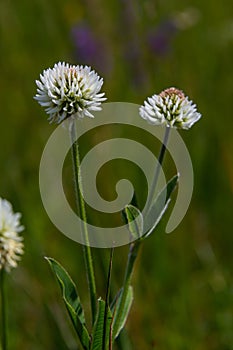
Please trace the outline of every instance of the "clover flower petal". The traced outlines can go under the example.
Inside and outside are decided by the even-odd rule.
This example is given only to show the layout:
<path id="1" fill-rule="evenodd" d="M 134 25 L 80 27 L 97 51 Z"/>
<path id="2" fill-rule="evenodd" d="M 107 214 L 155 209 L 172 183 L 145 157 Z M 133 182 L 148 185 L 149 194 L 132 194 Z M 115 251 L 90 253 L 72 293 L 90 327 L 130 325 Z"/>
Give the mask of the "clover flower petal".
<path id="1" fill-rule="evenodd" d="M 18 234 L 25 228 L 20 225 L 20 220 L 21 214 L 13 212 L 11 204 L 6 200 L 0 198 L 0 270 L 4 269 L 8 272 L 13 268 L 17 267 L 17 264 L 20 259 L 22 254 L 24 253 L 23 248 L 24 247 L 23 242 L 23 238 Z"/>
<path id="2" fill-rule="evenodd" d="M 75 118 L 75 117 L 82 118 L 86 116 L 93 118 L 92 111 L 97 111 L 101 110 L 101 103 L 107 99 L 103 96 L 106 94 L 100 92 L 103 83 L 103 79 L 99 77 L 97 73 L 88 66 L 80 66 L 70 65 L 64 62 L 59 62 L 52 68 L 43 71 L 43 72 L 40 76 L 40 80 L 36 80 L 37 88 L 37 95 L 34 97 L 42 107 L 44 107 L 46 112 L 49 116 L 48 121 L 59 123 L 70 117 Z"/>
<path id="3" fill-rule="evenodd" d="M 172 87 L 163 91 L 158 95 L 153 95 L 152 97 L 148 97 L 146 101 L 144 101 L 144 105 L 140 107 L 139 112 L 140 116 L 151 124 L 156 125 L 165 125 L 168 127 L 186 129 L 192 128 L 190 127 L 201 118 L 201 114 L 197 112 L 197 106 L 185 96 L 183 92 L 176 88 Z"/>

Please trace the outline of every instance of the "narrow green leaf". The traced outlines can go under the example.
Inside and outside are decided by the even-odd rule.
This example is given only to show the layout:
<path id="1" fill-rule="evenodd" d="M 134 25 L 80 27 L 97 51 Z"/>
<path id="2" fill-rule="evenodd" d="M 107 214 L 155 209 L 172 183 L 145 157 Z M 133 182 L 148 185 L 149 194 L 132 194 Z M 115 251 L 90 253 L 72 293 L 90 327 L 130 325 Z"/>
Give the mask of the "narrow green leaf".
<path id="1" fill-rule="evenodd" d="M 158 224 L 166 211 L 171 199 L 170 198 L 170 197 L 176 186 L 178 182 L 179 176 L 180 175 L 175 175 L 166 185 L 158 195 L 149 210 L 148 214 L 146 215 L 146 219 L 144 223 L 145 225 L 144 232 L 145 230 L 146 234 L 144 234 L 143 238 L 147 237 L 153 232 L 155 228 Z"/>
<path id="2" fill-rule="evenodd" d="M 62 296 L 68 312 L 75 329 L 79 337 L 81 343 L 84 349 L 86 350 L 90 349 L 90 339 L 85 323 L 85 319 L 84 314 L 78 294 L 74 283 L 71 278 L 66 271 L 57 261 L 52 258 L 46 258 L 59 283 L 62 292 Z"/>
<path id="3" fill-rule="evenodd" d="M 122 291 L 124 290 L 121 290 L 119 297 L 114 307 L 115 308 L 113 318 L 113 329 L 112 333 L 113 335 L 113 339 L 117 338 L 117 337 L 125 325 L 125 324 L 127 320 L 128 316 L 133 300 L 133 290 L 132 286 L 129 286 L 126 296 L 123 308 L 121 313 L 118 312 L 118 308 L 120 304 L 120 302 L 122 295 Z"/>
<path id="4" fill-rule="evenodd" d="M 97 315 L 94 326 L 93 331 L 92 339 L 91 350 L 103 350 L 101 349 L 107 350 L 111 347 L 109 345 L 111 341 L 111 333 L 112 315 L 110 310 L 108 308 L 108 312 L 106 326 L 106 332 L 105 343 L 103 347 L 104 338 L 103 340 L 104 328 L 104 323 L 105 307 L 105 303 L 106 302 L 99 298 L 98 303 L 98 310 Z"/>
<path id="5" fill-rule="evenodd" d="M 119 300 L 120 297 L 123 290 L 123 286 L 116 294 L 113 299 L 110 305 L 110 309 L 113 314 L 115 310 L 116 309 L 116 305 Z"/>
<path id="6" fill-rule="evenodd" d="M 143 217 L 139 209 L 134 206 L 131 203 L 124 208 L 124 217 L 127 224 L 128 224 L 129 230 L 133 237 L 136 239 L 140 238 L 143 232 Z"/>
<path id="7" fill-rule="evenodd" d="M 172 193 L 176 187 L 179 179 L 179 174 L 176 174 L 175 176 L 171 178 L 171 180 L 167 183 L 166 190 L 166 199 L 168 200 L 170 197 Z"/>

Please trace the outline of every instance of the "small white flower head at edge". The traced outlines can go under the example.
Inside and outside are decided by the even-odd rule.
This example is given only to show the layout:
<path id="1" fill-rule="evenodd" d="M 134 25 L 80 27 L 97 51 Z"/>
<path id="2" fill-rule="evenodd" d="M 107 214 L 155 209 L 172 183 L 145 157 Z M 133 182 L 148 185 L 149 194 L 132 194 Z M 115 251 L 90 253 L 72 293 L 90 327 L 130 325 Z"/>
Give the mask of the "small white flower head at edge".
<path id="1" fill-rule="evenodd" d="M 51 122 L 59 123 L 68 118 L 82 118 L 86 116 L 93 118 L 92 111 L 101 111 L 101 104 L 106 98 L 104 97 L 105 93 L 100 93 L 103 83 L 103 79 L 99 77 L 97 73 L 88 66 L 70 65 L 64 62 L 59 62 L 53 66 L 55 67 L 42 71 L 44 72 L 40 75 L 40 80 L 36 80 L 37 88 L 37 95 L 34 97 L 42 107 L 44 107 L 46 112 L 49 116 L 48 120 Z"/>
<path id="2" fill-rule="evenodd" d="M 21 213 L 13 213 L 12 206 L 7 200 L 0 198 L 0 270 L 5 269 L 8 273 L 13 268 L 17 267 L 18 262 L 22 254 L 24 253 L 23 248 L 24 247 L 23 242 L 23 238 L 18 234 L 25 228 L 20 225 L 20 221 Z"/>
<path id="3" fill-rule="evenodd" d="M 162 91 L 158 96 L 156 94 L 144 101 L 144 105 L 140 107 L 139 112 L 140 116 L 151 124 L 156 125 L 164 125 L 168 127 L 186 129 L 192 128 L 190 127 L 201 118 L 201 114 L 197 112 L 197 106 L 185 96 L 183 92 L 176 88 L 172 87 Z"/>

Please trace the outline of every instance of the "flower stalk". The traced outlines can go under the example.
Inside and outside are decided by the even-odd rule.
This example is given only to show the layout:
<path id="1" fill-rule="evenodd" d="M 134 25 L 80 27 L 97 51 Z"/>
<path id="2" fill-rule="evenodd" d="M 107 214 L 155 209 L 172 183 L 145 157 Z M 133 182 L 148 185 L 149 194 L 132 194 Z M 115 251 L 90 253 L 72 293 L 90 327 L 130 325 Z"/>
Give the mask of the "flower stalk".
<path id="1" fill-rule="evenodd" d="M 120 296 L 119 305 L 117 312 L 115 316 L 115 329 L 118 329 L 118 323 L 120 322 L 121 316 L 124 310 L 124 306 L 126 301 L 128 290 L 130 286 L 132 276 L 136 259 L 138 255 L 142 240 L 138 239 L 130 245 L 125 273 L 123 287 L 122 292 Z M 164 159 L 167 146 L 170 132 L 170 127 L 167 126 L 165 130 L 163 141 L 160 149 L 157 166 L 156 167 L 151 189 L 149 193 L 149 197 L 145 209 L 145 213 L 147 213 L 151 206 L 155 190 L 158 180 L 161 167 Z"/>
<path id="2" fill-rule="evenodd" d="M 168 142 L 170 132 L 171 128 L 166 126 L 165 131 L 162 146 L 161 146 L 158 159 L 158 163 L 157 163 L 153 180 L 147 203 L 145 209 L 145 214 L 149 210 L 152 203 L 153 198 L 154 194 L 157 184 L 161 168 L 164 158 Z"/>
<path id="3" fill-rule="evenodd" d="M 124 307 L 126 300 L 133 272 L 135 262 L 138 255 L 139 249 L 141 245 L 141 240 L 138 240 L 130 244 L 126 268 L 125 272 L 123 285 L 121 293 L 119 297 L 119 305 L 116 311 L 114 318 L 113 331 L 114 333 L 114 329 L 118 330 L 121 319 L 121 315 L 122 315 L 124 311 Z M 117 335 L 113 333 L 113 340 L 116 336 Z"/>
<path id="4" fill-rule="evenodd" d="M 1 303 L 1 317 L 2 335 L 1 342 L 2 346 L 2 350 L 6 350 L 7 348 L 7 321 L 6 316 L 7 318 L 6 311 L 6 307 L 5 288 L 5 273 L 4 269 L 2 269 L 0 275 L 0 285 Z"/>
<path id="5" fill-rule="evenodd" d="M 72 155 L 74 178 L 75 183 L 76 199 L 77 209 L 79 214 L 82 221 L 82 227 L 84 238 L 83 252 L 84 256 L 85 265 L 87 274 L 87 278 L 89 289 L 91 306 L 92 320 L 93 324 L 95 320 L 96 310 L 96 287 L 94 271 L 92 256 L 89 241 L 87 223 L 87 218 L 86 214 L 85 203 L 82 194 L 83 193 L 82 188 L 82 182 L 81 173 L 79 169 L 80 167 L 80 159 L 79 148 L 77 139 L 76 134 L 75 123 L 72 123 L 70 129 L 70 134 L 72 145 Z"/>

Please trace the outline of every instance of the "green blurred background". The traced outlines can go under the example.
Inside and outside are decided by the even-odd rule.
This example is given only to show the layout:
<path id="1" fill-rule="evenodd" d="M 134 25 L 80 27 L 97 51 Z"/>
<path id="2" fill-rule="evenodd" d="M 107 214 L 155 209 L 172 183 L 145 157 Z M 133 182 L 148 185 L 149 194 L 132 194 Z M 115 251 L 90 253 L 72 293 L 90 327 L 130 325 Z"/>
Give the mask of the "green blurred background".
<path id="1" fill-rule="evenodd" d="M 44 209 L 40 198 L 38 182 L 38 171 L 41 154 L 46 143 L 55 126 L 47 123 L 45 113 L 33 99 L 36 92 L 35 82 L 42 70 L 51 66 L 59 60 L 75 64 L 90 64 L 104 79 L 104 89 L 109 101 L 123 101 L 141 104 L 146 97 L 159 92 L 166 87 L 177 86 L 194 100 L 204 117 L 189 131 L 180 132 L 190 152 L 195 174 L 195 184 L 192 203 L 183 221 L 170 236 L 163 233 L 169 214 L 165 216 L 159 230 L 146 240 L 136 265 L 133 282 L 135 294 L 134 303 L 127 325 L 127 333 L 123 334 L 116 349 L 203 350 L 233 350 L 232 317 L 232 257 L 233 237 L 232 233 L 233 149 L 232 113 L 233 75 L 233 5 L 229 0 L 215 1 L 133 0 L 108 1 L 94 0 L 81 1 L 43 0 L 0 0 L 0 39 L 1 55 L 0 94 L 1 98 L 0 155 L 0 196 L 12 202 L 15 210 L 22 212 L 22 221 L 25 226 L 25 254 L 19 268 L 8 276 L 8 320 L 10 331 L 9 349 L 34 349 L 77 349 L 57 285 L 43 256 L 52 256 L 64 265 L 77 283 L 80 295 L 88 316 L 88 297 L 81 246 L 62 235 L 51 223 Z M 93 249 L 99 295 L 104 296 L 106 277 L 105 264 L 108 250 Z M 121 286 L 128 247 L 116 248 L 113 271 L 113 291 Z M 73 185 L 71 177 L 66 187 Z"/>

